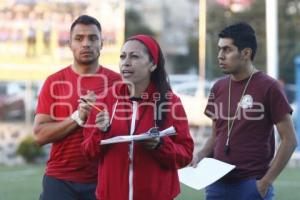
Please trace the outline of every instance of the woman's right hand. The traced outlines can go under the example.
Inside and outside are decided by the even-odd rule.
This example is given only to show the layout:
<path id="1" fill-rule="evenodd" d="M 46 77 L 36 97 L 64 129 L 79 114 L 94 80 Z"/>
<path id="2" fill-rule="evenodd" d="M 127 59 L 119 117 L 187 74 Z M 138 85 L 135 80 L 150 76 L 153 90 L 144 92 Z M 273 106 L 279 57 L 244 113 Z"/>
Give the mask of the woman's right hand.
<path id="1" fill-rule="evenodd" d="M 96 117 L 95 123 L 96 125 L 101 131 L 106 132 L 110 125 L 109 112 L 108 114 L 107 110 L 103 110 L 97 114 Z"/>

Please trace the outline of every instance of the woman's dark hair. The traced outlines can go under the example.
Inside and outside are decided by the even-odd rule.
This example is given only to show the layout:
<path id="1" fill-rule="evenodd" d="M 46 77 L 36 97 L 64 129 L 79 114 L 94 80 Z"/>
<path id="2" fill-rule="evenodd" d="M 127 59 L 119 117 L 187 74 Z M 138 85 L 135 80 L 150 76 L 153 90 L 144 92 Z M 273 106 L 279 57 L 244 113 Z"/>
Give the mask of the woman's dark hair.
<path id="1" fill-rule="evenodd" d="M 160 47 L 158 43 L 153 39 L 153 41 L 157 44 L 158 50 L 158 60 L 157 67 L 151 74 L 150 80 L 154 83 L 158 91 L 160 97 L 156 102 L 156 113 L 155 122 L 156 126 L 161 127 L 164 123 L 165 122 L 167 113 L 163 112 L 166 108 L 169 105 L 165 102 L 168 102 L 167 95 L 167 94 L 171 89 L 171 88 L 167 74 L 165 68 L 165 61 L 164 56 Z M 150 61 L 154 63 L 154 59 L 146 45 L 141 41 L 137 39 L 134 38 L 130 39 L 130 38 L 126 41 L 135 40 L 143 44 L 145 47 L 146 52 L 149 56 Z"/>
<path id="2" fill-rule="evenodd" d="M 159 53 L 157 67 L 152 73 L 151 76 L 151 81 L 155 84 L 160 96 L 159 100 L 156 103 L 156 125 L 159 127 L 163 125 L 166 119 L 167 112 L 163 112 L 167 106 L 166 102 L 168 101 L 166 93 L 167 94 L 171 89 L 171 88 L 167 74 L 165 68 L 165 61 L 164 56 L 161 49 L 159 45 L 158 44 Z"/>

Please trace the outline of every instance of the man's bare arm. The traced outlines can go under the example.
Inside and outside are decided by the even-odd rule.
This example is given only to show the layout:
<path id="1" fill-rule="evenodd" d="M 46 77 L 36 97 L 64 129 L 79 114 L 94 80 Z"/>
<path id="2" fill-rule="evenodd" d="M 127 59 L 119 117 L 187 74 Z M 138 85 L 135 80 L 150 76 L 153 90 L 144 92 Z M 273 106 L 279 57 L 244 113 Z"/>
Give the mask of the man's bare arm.
<path id="1" fill-rule="evenodd" d="M 297 145 L 296 137 L 295 135 L 295 131 L 290 114 L 286 114 L 282 120 L 278 123 L 276 125 L 281 141 L 278 149 L 276 155 L 273 160 L 271 166 L 267 172 L 262 179 L 257 182 L 258 189 L 263 197 L 266 193 L 268 188 L 274 181 L 286 165 L 295 149 Z"/>
<path id="2" fill-rule="evenodd" d="M 212 154 L 213 153 L 213 149 L 215 144 L 216 132 L 216 125 L 215 121 L 213 121 L 212 126 L 212 133 L 211 135 L 204 145 L 204 146 L 200 151 L 195 153 L 192 161 L 190 165 L 194 167 L 198 166 L 197 165 L 203 158 L 208 156 Z"/>
<path id="3" fill-rule="evenodd" d="M 77 122 L 69 117 L 64 120 L 60 122 L 57 122 L 53 120 L 50 115 L 44 114 L 38 114 L 35 116 L 34 123 L 33 131 L 35 136 L 35 140 L 37 144 L 41 145 L 41 146 L 46 144 L 58 141 L 64 138 L 80 125 L 77 124 L 79 124 L 83 125 L 87 118 L 90 112 L 91 108 L 90 104 L 85 103 L 80 101 L 78 108 L 78 118 L 79 116 L 81 122 Z M 87 95 L 83 96 L 80 97 L 80 98 L 92 103 L 95 102 L 96 98 L 95 93 L 91 91 L 89 91 Z"/>
<path id="4" fill-rule="evenodd" d="M 38 114 L 35 116 L 34 123 L 33 132 L 34 132 L 36 144 L 43 145 L 57 141 L 58 141 L 64 138 L 73 130 L 78 127 L 78 125 L 75 121 L 70 118 L 66 118 L 66 119 L 60 122 L 56 122 L 52 119 L 50 115 L 42 114 Z"/>

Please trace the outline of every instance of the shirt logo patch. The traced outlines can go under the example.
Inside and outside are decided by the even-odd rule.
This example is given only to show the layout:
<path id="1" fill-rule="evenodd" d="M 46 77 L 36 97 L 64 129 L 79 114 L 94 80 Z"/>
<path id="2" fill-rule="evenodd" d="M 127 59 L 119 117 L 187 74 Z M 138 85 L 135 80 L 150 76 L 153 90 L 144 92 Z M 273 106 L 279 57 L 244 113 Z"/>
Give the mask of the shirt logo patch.
<path id="1" fill-rule="evenodd" d="M 247 94 L 248 95 L 244 95 L 240 103 L 240 107 L 244 109 L 252 108 L 253 104 L 253 99 L 251 95 Z"/>

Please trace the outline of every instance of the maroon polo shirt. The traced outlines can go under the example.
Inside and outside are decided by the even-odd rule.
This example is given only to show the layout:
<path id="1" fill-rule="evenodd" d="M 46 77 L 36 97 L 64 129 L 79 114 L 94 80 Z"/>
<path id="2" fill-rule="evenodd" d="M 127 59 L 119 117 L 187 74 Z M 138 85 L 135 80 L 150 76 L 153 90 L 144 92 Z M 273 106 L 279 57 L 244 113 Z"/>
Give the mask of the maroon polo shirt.
<path id="1" fill-rule="evenodd" d="M 235 181 L 253 178 L 259 179 L 265 174 L 269 167 L 270 161 L 273 159 L 275 147 L 274 134 L 274 125 L 281 121 L 284 116 L 288 113 L 292 114 L 292 110 L 282 89 L 278 82 L 264 73 L 260 71 L 254 74 L 249 84 L 242 101 L 240 110 L 234 122 L 230 138 L 230 151 L 226 156 L 224 149 L 227 137 L 228 102 L 229 94 L 229 76 L 223 78 L 216 82 L 211 91 L 207 106 L 205 110 L 205 114 L 216 122 L 216 139 L 213 154 L 214 158 L 237 166 L 235 169 L 223 178 L 224 181 Z M 231 97 L 230 116 L 234 116 L 240 99 L 248 79 L 247 77 L 245 80 L 237 81 L 232 81 L 231 88 Z"/>

